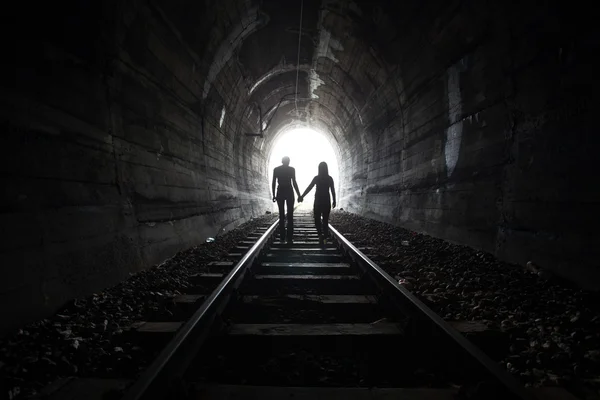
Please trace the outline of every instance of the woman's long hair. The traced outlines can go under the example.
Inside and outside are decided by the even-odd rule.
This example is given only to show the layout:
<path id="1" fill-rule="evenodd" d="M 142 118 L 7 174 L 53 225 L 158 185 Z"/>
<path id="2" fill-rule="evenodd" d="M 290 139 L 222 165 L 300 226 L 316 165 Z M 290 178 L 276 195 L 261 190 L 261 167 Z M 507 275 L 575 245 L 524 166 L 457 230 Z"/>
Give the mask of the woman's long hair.
<path id="1" fill-rule="evenodd" d="M 328 172 L 328 167 L 326 162 L 321 162 L 318 166 L 318 176 L 321 177 L 325 177 L 329 175 Z"/>

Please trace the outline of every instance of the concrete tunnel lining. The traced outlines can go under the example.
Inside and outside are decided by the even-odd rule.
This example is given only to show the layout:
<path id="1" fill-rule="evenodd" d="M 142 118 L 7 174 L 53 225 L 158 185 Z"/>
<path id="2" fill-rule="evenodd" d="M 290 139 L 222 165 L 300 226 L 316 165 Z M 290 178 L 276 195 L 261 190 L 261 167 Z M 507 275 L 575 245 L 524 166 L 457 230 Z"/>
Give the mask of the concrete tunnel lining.
<path id="1" fill-rule="evenodd" d="M 298 97 L 302 118 L 294 118 L 295 102 L 282 103 L 262 140 L 242 135 L 259 130 L 254 102 L 272 111 L 282 96 L 294 94 L 298 48 L 298 11 L 277 0 L 225 0 L 220 2 L 115 0 L 110 2 L 41 4 L 33 16 L 23 4 L 10 11 L 2 37 L 11 53 L 0 83 L 5 146 L 1 164 L 5 179 L 3 228 L 13 233 L 2 249 L 6 264 L 21 267 L 1 269 L 0 314 L 15 326 L 50 313 L 66 301 L 107 287 L 215 234 L 265 212 L 269 205 L 268 155 L 277 133 L 295 124 L 309 125 L 328 135 L 339 153 L 341 203 L 346 210 L 493 253 L 501 259 L 520 264 L 533 260 L 578 283 L 599 286 L 597 217 L 600 189 L 593 185 L 595 162 L 594 111 L 598 105 L 591 51 L 597 34 L 583 16 L 550 4 L 464 1 L 362 1 L 304 0 Z"/>

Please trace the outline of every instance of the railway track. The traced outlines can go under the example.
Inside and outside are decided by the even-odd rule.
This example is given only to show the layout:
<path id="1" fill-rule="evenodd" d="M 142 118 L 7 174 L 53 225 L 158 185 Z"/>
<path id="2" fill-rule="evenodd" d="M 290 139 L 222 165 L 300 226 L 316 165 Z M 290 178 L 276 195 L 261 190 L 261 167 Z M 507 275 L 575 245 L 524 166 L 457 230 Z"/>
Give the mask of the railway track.
<path id="1" fill-rule="evenodd" d="M 435 399 L 517 399 L 558 398 L 554 392 L 527 390 L 463 336 L 457 326 L 446 323 L 366 256 L 367 248 L 357 248 L 332 227 L 330 243 L 320 247 L 310 213 L 297 213 L 295 217 L 295 236 L 293 246 L 276 241 L 277 223 L 266 226 L 240 243 L 228 256 L 229 260 L 209 263 L 209 271 L 196 277 L 197 287 L 174 300 L 184 321 L 143 322 L 131 327 L 131 332 L 139 340 L 166 344 L 155 360 L 135 382 L 124 380 L 77 380 L 63 386 L 48 397 L 55 399 L 111 398 L 127 400 L 150 399 L 244 399 L 267 398 Z"/>

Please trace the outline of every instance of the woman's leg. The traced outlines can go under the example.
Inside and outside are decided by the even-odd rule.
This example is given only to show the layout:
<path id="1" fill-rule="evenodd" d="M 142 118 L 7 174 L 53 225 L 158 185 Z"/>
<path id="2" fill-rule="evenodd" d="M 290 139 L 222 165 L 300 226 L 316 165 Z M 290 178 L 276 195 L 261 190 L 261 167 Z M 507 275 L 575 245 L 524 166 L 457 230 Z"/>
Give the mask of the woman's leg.
<path id="1" fill-rule="evenodd" d="M 313 209 L 315 225 L 319 238 L 322 234 L 321 217 L 321 212 L 319 204 L 315 202 L 314 205 Z"/>
<path id="2" fill-rule="evenodd" d="M 323 231 L 324 237 L 329 237 L 329 235 L 328 222 L 331 209 L 331 208 L 330 204 L 325 205 L 322 210 L 323 218 Z"/>

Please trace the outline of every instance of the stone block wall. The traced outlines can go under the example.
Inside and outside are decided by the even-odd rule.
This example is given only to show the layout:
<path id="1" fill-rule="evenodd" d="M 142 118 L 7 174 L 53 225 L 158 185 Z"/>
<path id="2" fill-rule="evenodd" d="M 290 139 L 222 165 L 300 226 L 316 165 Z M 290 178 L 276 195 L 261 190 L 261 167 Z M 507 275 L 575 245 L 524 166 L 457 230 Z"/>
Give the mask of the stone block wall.
<path id="1" fill-rule="evenodd" d="M 0 314 L 3 332 L 51 312 L 73 297 L 90 294 L 124 279 L 131 273 L 144 269 L 254 216 L 263 214 L 270 204 L 262 199 L 262 193 L 268 193 L 267 182 L 259 175 L 267 162 L 261 154 L 250 151 L 255 144 L 239 139 L 234 151 L 235 132 L 241 122 L 230 113 L 222 114 L 236 96 L 234 89 L 225 99 L 217 89 L 210 89 L 202 101 L 204 85 L 200 83 L 213 60 L 203 60 L 190 48 L 158 6 L 136 1 L 100 2 L 69 2 L 42 6 L 33 17 L 24 9 L 16 10 L 2 37 L 11 60 L 3 65 L 0 80 L 0 114 L 3 142 L 0 159 L 3 188 L 0 224 L 4 239 L 0 244 L 3 261 L 0 271 Z M 215 74 L 214 81 L 227 86 L 224 74 Z"/>
<path id="2" fill-rule="evenodd" d="M 350 134 L 343 161 L 347 209 L 351 211 L 490 252 L 510 262 L 524 264 L 531 260 L 587 287 L 600 287 L 599 243 L 600 235 L 595 225 L 600 218 L 598 206 L 600 199 L 595 152 L 600 140 L 594 132 L 594 111 L 600 104 L 594 93 L 599 88 L 592 69 L 592 42 L 599 37 L 589 24 L 566 9 L 552 8 L 532 2 L 448 2 L 428 1 L 426 7 L 411 8 L 411 21 L 397 27 L 395 38 L 390 40 L 389 31 L 373 32 L 394 76 L 372 98 L 370 109 L 380 111 L 361 116 L 367 123 Z M 396 109 L 393 119 L 379 124 L 381 110 Z M 397 89 L 398 98 L 386 95 L 392 85 Z"/>

